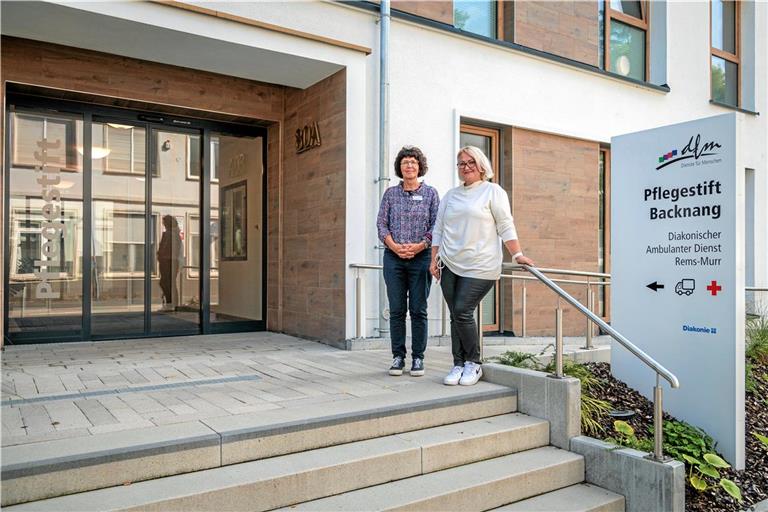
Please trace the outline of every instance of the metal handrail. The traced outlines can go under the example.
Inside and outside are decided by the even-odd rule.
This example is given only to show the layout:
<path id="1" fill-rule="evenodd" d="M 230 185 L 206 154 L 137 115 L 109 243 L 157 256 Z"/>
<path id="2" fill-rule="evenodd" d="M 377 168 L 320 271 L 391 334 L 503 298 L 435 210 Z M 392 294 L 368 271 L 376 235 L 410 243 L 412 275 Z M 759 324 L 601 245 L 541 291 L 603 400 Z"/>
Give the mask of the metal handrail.
<path id="1" fill-rule="evenodd" d="M 663 434 L 662 415 L 663 391 L 660 385 L 660 376 L 668 381 L 672 388 L 679 388 L 679 381 L 676 376 L 627 339 L 602 319 L 591 311 L 591 285 L 611 285 L 605 282 L 591 282 L 589 278 L 594 277 L 603 279 L 610 278 L 610 274 L 577 271 L 561 269 L 541 269 L 525 265 L 505 263 L 502 269 L 517 271 L 527 271 L 553 291 L 561 298 L 570 304 L 587 317 L 588 321 L 596 324 L 649 367 L 656 372 L 656 385 L 654 389 L 654 452 L 652 457 L 659 461 L 663 460 Z M 555 373 L 552 377 L 563 378 L 562 311 L 558 303 L 556 314 Z M 580 302 L 557 285 L 555 281 L 571 284 L 575 283 L 586 284 L 588 288 L 588 307 L 583 306 Z M 362 290 L 362 281 L 358 271 L 356 278 L 356 335 L 361 338 L 362 312 L 361 304 Z M 548 278 L 544 273 L 551 273 L 563 275 L 583 276 L 588 278 L 586 282 L 552 279 Z M 483 342 L 482 321 L 482 302 L 478 307 L 478 330 L 481 355 Z M 367 264 L 350 264 L 350 268 L 379 270 L 383 269 L 383 265 Z M 501 277 L 512 279 L 518 278 L 526 280 L 531 278 L 502 274 Z M 588 330 L 588 348 L 590 336 L 591 330 Z M 524 294 L 522 303 L 526 303 Z"/>
<path id="2" fill-rule="evenodd" d="M 679 382 L 677 377 L 614 329 L 599 317 L 593 313 L 542 273 L 539 269 L 527 265 L 503 264 L 504 269 L 525 270 L 532 274 L 559 296 L 574 307 L 592 321 L 598 325 L 614 339 L 656 372 L 656 385 L 654 389 L 654 449 L 653 458 L 658 461 L 663 461 L 663 391 L 660 385 L 660 377 L 664 377 L 670 384 L 672 388 L 679 388 Z M 561 325 L 562 319 L 562 309 L 557 307 L 557 327 L 560 332 L 555 348 L 556 372 L 555 377 L 562 378 L 563 358 Z"/>
<path id="3" fill-rule="evenodd" d="M 747 291 L 758 291 L 763 292 L 768 291 L 768 287 L 765 288 L 761 287 L 754 287 L 748 286 L 744 288 Z"/>
<path id="4" fill-rule="evenodd" d="M 641 360 L 658 374 L 665 378 L 674 389 L 680 386 L 677 377 L 632 343 L 598 316 L 590 311 L 577 300 L 558 286 L 550 279 L 543 274 L 538 268 L 523 265 L 511 264 L 504 264 L 505 268 L 521 269 L 526 270 L 532 274 L 557 294 L 583 314 L 589 318 L 601 328 L 619 342 L 632 353 Z"/>

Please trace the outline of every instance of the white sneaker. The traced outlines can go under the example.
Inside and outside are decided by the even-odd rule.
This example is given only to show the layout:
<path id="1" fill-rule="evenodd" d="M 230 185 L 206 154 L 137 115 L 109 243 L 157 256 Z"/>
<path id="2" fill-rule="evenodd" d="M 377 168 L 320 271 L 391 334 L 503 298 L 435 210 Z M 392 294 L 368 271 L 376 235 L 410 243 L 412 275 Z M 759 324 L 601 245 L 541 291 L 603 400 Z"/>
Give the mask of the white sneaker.
<path id="1" fill-rule="evenodd" d="M 465 362 L 465 363 L 461 377 L 459 381 L 460 385 L 468 386 L 476 384 L 482 376 L 482 370 L 481 365 L 473 362 Z"/>
<path id="2" fill-rule="evenodd" d="M 445 377 L 443 381 L 444 385 L 454 386 L 458 384 L 462 376 L 463 366 L 454 366 L 450 371 Z"/>

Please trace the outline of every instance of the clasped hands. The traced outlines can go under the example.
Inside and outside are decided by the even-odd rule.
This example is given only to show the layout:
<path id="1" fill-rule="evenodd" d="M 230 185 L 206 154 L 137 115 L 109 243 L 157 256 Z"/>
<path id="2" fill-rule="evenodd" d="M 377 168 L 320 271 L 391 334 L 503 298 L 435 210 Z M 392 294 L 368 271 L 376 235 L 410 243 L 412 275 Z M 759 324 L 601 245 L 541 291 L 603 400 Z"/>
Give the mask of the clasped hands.
<path id="1" fill-rule="evenodd" d="M 402 259 L 411 259 L 426 248 L 425 244 L 422 242 L 417 243 L 410 243 L 400 244 L 394 243 L 390 248 L 396 255 Z"/>

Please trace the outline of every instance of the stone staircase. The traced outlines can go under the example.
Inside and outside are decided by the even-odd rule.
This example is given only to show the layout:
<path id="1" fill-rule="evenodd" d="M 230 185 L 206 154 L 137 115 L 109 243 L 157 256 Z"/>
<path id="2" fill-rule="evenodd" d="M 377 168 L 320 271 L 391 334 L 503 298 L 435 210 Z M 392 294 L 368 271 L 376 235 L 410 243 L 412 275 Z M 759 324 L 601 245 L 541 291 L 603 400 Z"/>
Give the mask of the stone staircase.
<path id="1" fill-rule="evenodd" d="M 113 452 L 105 446 L 121 437 L 101 438 L 62 457 L 61 446 L 48 447 L 55 456 L 46 457 L 46 447 L 37 446 L 35 454 L 4 450 L 3 477 L 3 508 L 9 512 L 33 510 L 70 511 L 277 510 L 398 510 L 625 511 L 625 497 L 585 483 L 585 464 L 583 456 L 550 445 L 551 424 L 547 421 L 518 411 L 518 394 L 514 388 L 483 382 L 471 388 L 435 387 L 434 396 L 421 396 L 406 404 L 382 397 L 363 398 L 294 411 L 265 411 L 257 416 L 206 421 L 211 433 L 190 432 L 188 442 L 174 437 L 173 442 L 150 438 L 118 446 Z"/>

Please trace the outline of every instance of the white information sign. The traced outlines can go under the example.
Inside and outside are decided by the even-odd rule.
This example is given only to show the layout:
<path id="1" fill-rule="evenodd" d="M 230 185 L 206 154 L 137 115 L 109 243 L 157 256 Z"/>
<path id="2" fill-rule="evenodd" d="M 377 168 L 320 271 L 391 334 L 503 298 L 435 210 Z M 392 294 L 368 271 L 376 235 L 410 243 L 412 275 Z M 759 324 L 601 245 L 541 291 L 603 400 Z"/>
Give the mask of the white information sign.
<path id="1" fill-rule="evenodd" d="M 664 380 L 664 410 L 681 420 L 703 429 L 717 441 L 717 448 L 736 469 L 744 468 L 744 314 L 743 235 L 743 213 L 738 209 L 743 200 L 744 180 L 738 175 L 735 113 L 703 119 L 612 138 L 611 193 L 611 255 L 612 259 L 611 314 L 612 326 L 678 377 L 681 388 L 671 389 Z M 612 348 L 612 373 L 651 399 L 656 374 L 616 342 Z"/>

